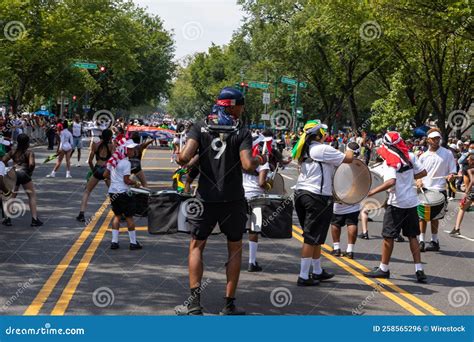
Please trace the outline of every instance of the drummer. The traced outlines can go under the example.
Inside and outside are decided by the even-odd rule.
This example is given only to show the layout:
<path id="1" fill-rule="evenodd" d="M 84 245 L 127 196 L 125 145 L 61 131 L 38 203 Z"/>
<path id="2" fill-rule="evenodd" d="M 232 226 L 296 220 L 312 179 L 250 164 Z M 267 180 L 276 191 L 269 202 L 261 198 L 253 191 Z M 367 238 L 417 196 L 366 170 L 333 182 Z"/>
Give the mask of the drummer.
<path id="1" fill-rule="evenodd" d="M 129 158 L 135 156 L 135 147 L 138 145 L 132 140 L 127 140 L 123 146 L 126 150 L 126 157 L 120 160 L 112 166 L 109 166 L 111 170 L 107 169 L 104 173 L 104 178 L 110 178 L 110 185 L 108 191 L 110 197 L 112 209 L 114 216 L 112 223 L 112 240 L 110 248 L 114 250 L 119 248 L 119 228 L 122 215 L 126 218 L 127 225 L 130 243 L 129 250 L 137 250 L 142 249 L 141 245 L 136 239 L 135 223 L 133 217 L 135 213 L 135 202 L 129 193 L 130 185 L 139 186 L 139 183 L 130 179 L 131 173 L 131 165 Z"/>
<path id="2" fill-rule="evenodd" d="M 301 171 L 295 189 L 295 207 L 303 233 L 304 242 L 301 253 L 300 272 L 297 282 L 297 286 L 311 286 L 318 285 L 322 281 L 332 278 L 334 274 L 328 272 L 321 267 L 321 245 L 325 243 L 333 212 L 332 184 L 331 179 L 336 167 L 343 163 L 352 163 L 355 151 L 359 150 L 359 145 L 355 142 L 349 143 L 345 154 L 324 143 L 327 136 L 327 127 L 318 120 L 311 120 L 306 123 L 302 134 L 293 149 L 292 156 L 301 166 Z M 310 276 L 310 267 L 314 267 Z"/>
<path id="3" fill-rule="evenodd" d="M 439 220 L 444 218 L 445 210 L 447 203 L 446 181 L 450 182 L 457 173 L 456 164 L 453 154 L 447 149 L 441 146 L 441 134 L 439 128 L 432 128 L 427 133 L 428 150 L 419 157 L 419 161 L 421 165 L 427 172 L 427 176 L 422 179 L 417 180 L 418 187 L 441 193 L 445 197 L 445 202 L 444 206 L 439 206 L 436 211 L 434 207 L 430 209 L 430 217 L 427 217 L 419 211 L 420 227 L 419 243 L 421 252 L 428 251 L 439 251 L 440 249 L 438 234 Z M 431 241 L 425 249 L 425 235 L 428 221 L 431 221 Z"/>
<path id="4" fill-rule="evenodd" d="M 358 225 L 358 219 L 360 211 L 360 204 L 349 205 L 340 203 L 334 203 L 333 214 L 331 221 L 331 231 L 333 242 L 333 248 L 332 255 L 337 256 L 344 256 L 350 259 L 354 259 L 354 247 L 357 239 Z M 348 242 L 346 251 L 341 253 L 340 244 L 341 228 L 347 225 Z"/>
<path id="5" fill-rule="evenodd" d="M 408 149 L 399 133 L 395 132 L 387 132 L 384 136 L 382 146 L 376 151 L 385 161 L 384 183 L 369 192 L 368 196 L 372 196 L 380 192 L 388 190 L 389 195 L 383 221 L 382 235 L 384 239 L 382 249 L 382 256 L 380 265 L 371 271 L 363 273 L 366 277 L 375 278 L 390 278 L 389 263 L 394 245 L 394 239 L 402 232 L 409 240 L 410 248 L 415 264 L 415 272 L 417 281 L 422 283 L 426 282 L 426 276 L 423 270 L 421 262 L 421 256 L 417 240 L 416 238 L 420 231 L 418 222 L 417 207 L 419 202 L 415 188 L 413 186 L 413 180 L 426 176 L 426 172 L 417 161 L 414 155 L 408 152 Z"/>
<path id="6" fill-rule="evenodd" d="M 267 176 L 270 169 L 269 161 L 265 164 L 258 166 L 254 173 L 243 172 L 243 185 L 245 193 L 245 197 L 249 204 L 249 200 L 254 197 L 263 195 L 266 189 L 268 189 Z M 256 260 L 258 245 L 258 234 L 252 232 L 251 228 L 252 222 L 252 208 L 249 208 L 250 214 L 247 221 L 247 228 L 249 231 L 249 261 L 248 272 L 258 272 L 262 271 L 262 267 L 258 264 Z M 266 144 L 262 136 L 256 136 L 253 141 L 252 146 L 253 151 L 257 151 L 253 154 L 258 154 L 257 149 L 261 143 Z"/>

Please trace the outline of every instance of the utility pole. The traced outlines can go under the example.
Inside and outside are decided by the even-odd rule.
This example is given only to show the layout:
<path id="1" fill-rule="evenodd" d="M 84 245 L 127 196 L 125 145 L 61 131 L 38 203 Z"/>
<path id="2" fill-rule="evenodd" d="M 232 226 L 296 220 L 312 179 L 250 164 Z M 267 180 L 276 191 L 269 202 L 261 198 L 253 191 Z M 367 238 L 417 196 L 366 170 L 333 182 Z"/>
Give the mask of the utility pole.
<path id="1" fill-rule="evenodd" d="M 63 96 L 64 92 L 62 89 L 60 95 L 61 95 L 60 104 L 60 113 L 59 118 L 61 118 L 62 120 L 64 113 L 64 100 Z"/>

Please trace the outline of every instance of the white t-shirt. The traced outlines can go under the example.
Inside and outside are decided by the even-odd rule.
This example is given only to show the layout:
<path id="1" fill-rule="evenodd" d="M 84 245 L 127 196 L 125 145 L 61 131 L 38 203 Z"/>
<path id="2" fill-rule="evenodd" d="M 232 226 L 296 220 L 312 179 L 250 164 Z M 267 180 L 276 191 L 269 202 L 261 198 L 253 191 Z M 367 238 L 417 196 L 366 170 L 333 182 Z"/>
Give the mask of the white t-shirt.
<path id="1" fill-rule="evenodd" d="M 124 158 L 118 162 L 116 167 L 112 169 L 110 178 L 111 182 L 108 192 L 113 194 L 116 193 L 123 193 L 128 191 L 130 187 L 124 181 L 124 176 L 131 175 L 131 164 L 128 158 Z"/>
<path id="2" fill-rule="evenodd" d="M 422 172 L 424 168 L 420 164 L 412 153 L 410 153 L 410 159 L 413 164 L 413 169 L 401 173 L 396 171 L 394 167 L 389 167 L 384 161 L 384 182 L 390 179 L 396 179 L 396 185 L 388 190 L 389 195 L 387 204 L 400 208 L 411 208 L 416 206 L 420 203 L 417 194 L 414 184 L 414 175 Z"/>
<path id="3" fill-rule="evenodd" d="M 264 189 L 259 186 L 259 176 L 253 175 L 254 174 L 243 173 L 243 185 L 245 193 L 245 196 L 247 199 L 264 194 Z M 258 166 L 256 170 L 258 174 L 262 171 L 266 170 L 270 170 L 270 167 L 268 162 L 263 165 Z"/>
<path id="4" fill-rule="evenodd" d="M 0 161 L 0 176 L 5 176 L 6 174 L 6 167 L 3 161 Z"/>
<path id="5" fill-rule="evenodd" d="M 442 191 L 446 189 L 446 180 L 442 178 L 438 179 L 432 179 L 432 177 L 444 177 L 450 174 L 456 174 L 456 163 L 452 152 L 443 147 L 439 147 L 436 152 L 425 151 L 419 158 L 419 162 L 427 172 L 427 176 L 423 178 L 424 187 L 430 190 Z"/>
<path id="6" fill-rule="evenodd" d="M 82 124 L 80 123 L 73 122 L 72 127 L 72 133 L 74 137 L 81 137 L 82 133 L 81 128 L 82 128 Z"/>
<path id="7" fill-rule="evenodd" d="M 60 149 L 67 152 L 68 150 L 69 152 L 72 148 L 73 142 L 73 137 L 71 133 L 68 129 L 63 129 L 60 134 Z"/>
<path id="8" fill-rule="evenodd" d="M 324 174 L 324 183 L 322 191 L 322 195 L 328 196 L 332 196 L 332 177 L 336 167 L 340 165 L 344 159 L 345 155 L 339 151 L 328 145 L 322 144 L 318 142 L 312 142 L 309 149 L 309 156 L 315 161 L 311 162 L 303 162 L 301 165 L 301 172 L 298 178 L 295 190 L 305 190 L 316 194 L 320 194 L 321 180 L 321 169 L 318 161 L 321 162 Z"/>
<path id="9" fill-rule="evenodd" d="M 334 204 L 333 211 L 334 214 L 339 215 L 347 214 L 355 212 L 360 211 L 360 204 L 356 204 L 352 205 L 344 204 L 335 202 Z"/>

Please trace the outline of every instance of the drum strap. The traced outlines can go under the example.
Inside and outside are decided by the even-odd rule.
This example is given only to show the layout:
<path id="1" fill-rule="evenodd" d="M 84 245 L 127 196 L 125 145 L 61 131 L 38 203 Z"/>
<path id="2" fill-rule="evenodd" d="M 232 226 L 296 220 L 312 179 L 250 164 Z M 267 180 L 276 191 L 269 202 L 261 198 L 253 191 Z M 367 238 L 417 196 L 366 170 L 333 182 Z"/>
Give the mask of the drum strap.
<path id="1" fill-rule="evenodd" d="M 322 162 L 318 161 L 316 161 L 310 157 L 304 157 L 302 161 L 305 162 L 311 163 L 312 162 L 317 162 L 319 164 L 321 172 L 321 180 L 320 189 L 320 193 L 322 196 L 322 191 L 324 183 L 324 173 L 323 169 Z"/>

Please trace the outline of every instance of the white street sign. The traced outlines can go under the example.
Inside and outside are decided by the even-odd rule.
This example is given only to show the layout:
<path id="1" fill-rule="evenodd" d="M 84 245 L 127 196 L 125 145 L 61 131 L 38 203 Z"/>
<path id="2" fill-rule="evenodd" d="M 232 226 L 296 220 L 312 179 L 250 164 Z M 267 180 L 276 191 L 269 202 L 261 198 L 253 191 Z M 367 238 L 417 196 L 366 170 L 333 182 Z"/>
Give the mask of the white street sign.
<path id="1" fill-rule="evenodd" d="M 270 104 L 270 93 L 266 92 L 263 93 L 263 98 L 262 100 L 263 104 L 267 104 L 266 105 Z"/>

